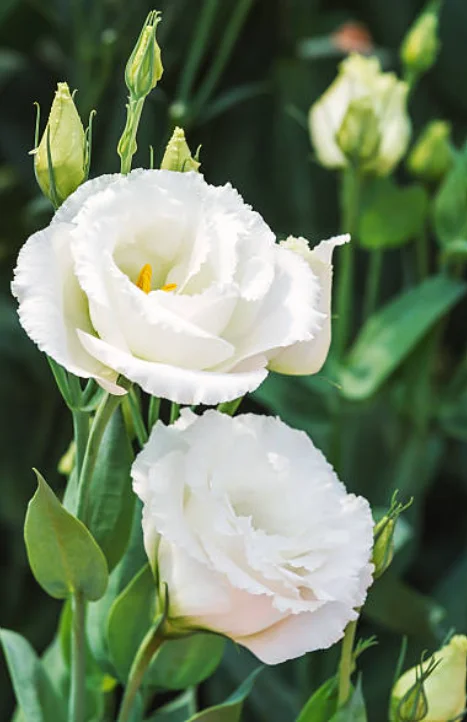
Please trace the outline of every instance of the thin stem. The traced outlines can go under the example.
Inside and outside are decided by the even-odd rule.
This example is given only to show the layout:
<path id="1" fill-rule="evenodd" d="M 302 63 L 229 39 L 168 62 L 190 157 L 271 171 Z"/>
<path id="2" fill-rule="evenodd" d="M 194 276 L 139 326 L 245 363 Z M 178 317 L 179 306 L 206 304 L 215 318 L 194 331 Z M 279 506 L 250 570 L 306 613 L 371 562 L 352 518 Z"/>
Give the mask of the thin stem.
<path id="1" fill-rule="evenodd" d="M 199 16 L 189 54 L 183 69 L 180 82 L 178 94 L 178 101 L 185 104 L 188 100 L 198 69 L 208 45 L 208 40 L 215 18 L 219 2 L 219 0 L 205 0 L 204 4 Z"/>
<path id="2" fill-rule="evenodd" d="M 338 705 L 338 708 L 345 704 L 350 694 L 351 684 L 351 676 L 353 664 L 353 649 L 357 624 L 357 620 L 349 623 L 346 628 L 341 650 L 341 657 L 339 667 Z"/>
<path id="3" fill-rule="evenodd" d="M 81 471 L 84 457 L 89 434 L 89 415 L 85 412 L 74 410 L 72 412 L 73 419 L 74 439 L 76 447 L 76 459 L 75 464 L 76 472 L 79 478 Z"/>
<path id="4" fill-rule="evenodd" d="M 356 233 L 358 226 L 359 207 L 361 184 L 361 177 L 355 168 L 348 166 L 344 171 L 342 181 L 342 231 L 352 235 L 352 241 L 341 248 L 337 280 L 336 312 L 338 316 L 335 331 L 335 346 L 339 360 L 341 359 L 345 351 L 352 327 L 353 311 L 354 262 L 356 238 Z"/>
<path id="5" fill-rule="evenodd" d="M 145 444 L 148 438 L 148 433 L 142 417 L 140 405 L 139 401 L 133 389 L 131 389 L 128 396 L 131 414 L 136 436 L 141 447 Z"/>
<path id="6" fill-rule="evenodd" d="M 117 408 L 121 401 L 121 396 L 106 394 L 100 403 L 97 409 L 88 439 L 81 469 L 78 491 L 77 517 L 86 523 L 88 498 L 88 492 L 97 459 L 99 449 L 102 438 L 107 425 L 113 413 Z M 121 380 L 118 382 L 123 385 Z"/>
<path id="7" fill-rule="evenodd" d="M 217 85 L 227 63 L 247 15 L 251 7 L 253 0 L 237 0 L 218 50 L 198 92 L 195 96 L 193 103 L 190 110 L 190 115 L 196 117 L 199 112 L 210 98 Z"/>
<path id="8" fill-rule="evenodd" d="M 151 396 L 149 401 L 148 420 L 148 427 L 150 431 L 154 425 L 159 418 L 160 413 L 161 399 L 157 397 Z"/>
<path id="9" fill-rule="evenodd" d="M 369 267 L 368 265 L 363 308 L 363 317 L 365 321 L 372 315 L 376 307 L 378 299 L 378 294 L 381 280 L 382 268 L 383 252 L 381 249 L 377 249 L 370 252 Z"/>
<path id="10" fill-rule="evenodd" d="M 145 98 L 135 99 L 130 97 L 127 109 L 127 116 L 125 128 L 118 146 L 118 151 L 121 158 L 121 174 L 127 174 L 131 171 L 132 159 L 137 149 L 136 138 Z"/>
<path id="11" fill-rule="evenodd" d="M 68 717 L 69 722 L 85 722 L 86 716 L 85 702 L 86 690 L 86 663 L 85 628 L 85 601 L 82 593 L 78 592 L 73 596 L 73 615 L 72 638 L 71 664 L 72 670 Z"/>
<path id="12" fill-rule="evenodd" d="M 174 402 L 172 402 L 170 407 L 170 411 L 169 424 L 173 424 L 179 417 L 180 413 L 180 405 Z"/>
<path id="13" fill-rule="evenodd" d="M 429 274 L 428 236 L 426 227 L 424 227 L 416 240 L 416 254 L 418 271 L 420 280 L 425 279 Z"/>
<path id="14" fill-rule="evenodd" d="M 128 722 L 132 711 L 134 701 L 143 679 L 145 673 L 154 655 L 164 641 L 158 634 L 159 625 L 149 630 L 142 642 L 135 657 L 131 668 L 127 685 L 124 694 L 117 722 Z"/>
<path id="15" fill-rule="evenodd" d="M 218 405 L 217 410 L 222 413 L 232 416 L 234 416 L 240 405 L 244 397 L 243 396 L 238 398 L 231 401 L 223 402 Z"/>

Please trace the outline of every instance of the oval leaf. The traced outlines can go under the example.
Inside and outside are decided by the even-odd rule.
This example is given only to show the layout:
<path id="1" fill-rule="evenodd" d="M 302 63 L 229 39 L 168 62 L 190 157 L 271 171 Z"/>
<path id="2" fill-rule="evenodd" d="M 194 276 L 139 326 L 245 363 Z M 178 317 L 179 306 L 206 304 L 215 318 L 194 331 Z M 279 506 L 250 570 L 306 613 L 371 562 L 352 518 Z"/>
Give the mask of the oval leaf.
<path id="1" fill-rule="evenodd" d="M 225 639 L 217 635 L 211 634 L 197 633 L 189 637 L 165 642 L 150 666 L 147 676 L 147 683 L 158 688 L 174 690 L 180 690 L 190 686 L 199 684 L 213 673 L 221 661 L 225 645 Z"/>
<path id="2" fill-rule="evenodd" d="M 256 678 L 263 668 L 259 667 L 252 672 L 249 676 L 231 696 L 223 703 L 202 711 L 190 718 L 188 722 L 239 722 L 241 715 L 244 702 L 252 689 Z"/>
<path id="3" fill-rule="evenodd" d="M 20 635 L 11 631 L 0 629 L 0 638 L 10 673 L 15 694 L 25 722 L 47 722 L 51 720 L 61 718 L 60 712 L 64 713 L 64 701 L 59 698 L 52 685 L 51 681 L 31 645 Z"/>
<path id="4" fill-rule="evenodd" d="M 389 303 L 368 320 L 350 351 L 344 367 L 339 374 L 339 381 L 343 395 L 352 400 L 363 400 L 372 395 L 400 365 L 434 324 L 439 320 L 465 295 L 467 284 L 445 276 L 439 275 L 428 279 L 415 288 L 404 293 Z"/>
<path id="5" fill-rule="evenodd" d="M 55 598 L 64 599 L 77 592 L 82 593 L 85 598 L 92 601 L 100 598 L 104 594 L 108 580 L 107 563 L 101 550 L 84 524 L 66 511 L 41 475 L 36 471 L 38 488 L 28 507 L 25 521 L 24 534 L 29 562 L 35 578 L 48 594 Z"/>
<path id="6" fill-rule="evenodd" d="M 328 722 L 336 711 L 337 703 L 337 691 L 338 689 L 336 677 L 332 677 L 322 684 L 310 698 L 302 710 L 296 722 Z"/>
<path id="7" fill-rule="evenodd" d="M 338 710 L 335 715 L 331 718 L 330 722 L 367 722 L 367 717 L 366 708 L 361 685 L 361 680 L 359 679 L 356 687 L 345 705 Z"/>
<path id="8" fill-rule="evenodd" d="M 178 697 L 162 707 L 158 710 L 149 718 L 144 722 L 185 722 L 196 710 L 196 696 L 194 688 L 190 688 Z"/>

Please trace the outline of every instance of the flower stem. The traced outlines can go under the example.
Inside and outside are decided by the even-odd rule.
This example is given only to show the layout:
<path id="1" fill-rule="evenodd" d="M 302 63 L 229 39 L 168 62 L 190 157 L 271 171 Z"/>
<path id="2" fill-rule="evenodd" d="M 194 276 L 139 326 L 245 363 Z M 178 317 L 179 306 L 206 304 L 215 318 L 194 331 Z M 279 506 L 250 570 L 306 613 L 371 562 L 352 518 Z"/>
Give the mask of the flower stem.
<path id="1" fill-rule="evenodd" d="M 335 333 L 335 346 L 338 358 L 341 359 L 345 351 L 352 327 L 353 308 L 354 263 L 356 235 L 358 224 L 359 208 L 361 185 L 361 177 L 357 169 L 349 165 L 343 172 L 342 183 L 342 232 L 352 234 L 352 242 L 341 247 L 337 280 L 336 310 L 337 318 Z"/>
<path id="2" fill-rule="evenodd" d="M 87 442 L 79 478 L 77 513 L 77 517 L 86 523 L 89 487 L 97 460 L 98 452 L 103 435 L 110 418 L 121 402 L 121 396 L 106 394 L 100 403 L 97 409 Z M 119 380 L 121 386 L 125 383 Z"/>
<path id="3" fill-rule="evenodd" d="M 78 592 L 73 596 L 73 615 L 72 638 L 71 664 L 72 670 L 68 718 L 69 722 L 85 722 L 86 716 L 85 704 L 86 682 L 86 674 L 85 665 L 86 659 L 85 636 L 85 601 L 82 593 Z"/>
<path id="4" fill-rule="evenodd" d="M 133 388 L 128 394 L 130 410 L 135 431 L 140 447 L 143 447 L 148 438 L 148 434 L 142 415 L 139 400 L 134 392 Z"/>
<path id="5" fill-rule="evenodd" d="M 357 624 L 357 620 L 349 623 L 346 628 L 342 645 L 340 662 L 339 666 L 338 703 L 338 708 L 343 706 L 347 701 L 350 694 L 351 684 L 351 676 L 353 664 L 353 649 Z"/>
<path id="6" fill-rule="evenodd" d="M 375 309 L 378 299 L 378 294 L 381 278 L 382 268 L 383 252 L 381 249 L 377 249 L 370 252 L 369 265 L 367 271 L 363 309 L 363 317 L 365 321 L 371 316 Z"/>
<path id="7" fill-rule="evenodd" d="M 170 413 L 169 424 L 173 424 L 179 417 L 180 413 L 180 405 L 174 402 L 172 402 L 170 408 Z"/>
<path id="8" fill-rule="evenodd" d="M 149 433 L 156 422 L 159 418 L 160 413 L 161 399 L 157 397 L 151 396 L 149 401 L 148 420 L 148 427 Z"/>
<path id="9" fill-rule="evenodd" d="M 142 642 L 135 657 L 131 668 L 127 685 L 124 694 L 117 722 L 128 722 L 132 711 L 134 701 L 137 693 L 140 687 L 145 673 L 154 655 L 164 641 L 158 634 L 159 624 L 149 630 Z"/>
<path id="10" fill-rule="evenodd" d="M 137 149 L 136 138 L 145 98 L 141 98 L 137 99 L 130 97 L 127 107 L 127 115 L 126 124 L 118 145 L 118 153 L 121 159 L 121 174 L 127 174 L 131 171 L 132 159 Z"/>
<path id="11" fill-rule="evenodd" d="M 77 410 L 73 410 L 72 413 L 73 419 L 74 439 L 76 447 L 76 459 L 75 463 L 76 473 L 79 479 L 82 466 L 89 433 L 89 415 L 85 412 Z"/>

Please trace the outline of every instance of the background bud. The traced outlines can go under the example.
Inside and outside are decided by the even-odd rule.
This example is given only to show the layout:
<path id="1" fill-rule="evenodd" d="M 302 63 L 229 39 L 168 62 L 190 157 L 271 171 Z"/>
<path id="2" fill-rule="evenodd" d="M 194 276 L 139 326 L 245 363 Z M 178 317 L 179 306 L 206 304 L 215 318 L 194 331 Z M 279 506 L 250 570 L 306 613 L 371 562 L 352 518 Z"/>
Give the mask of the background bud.
<path id="1" fill-rule="evenodd" d="M 163 73 L 163 68 L 161 60 L 161 52 L 156 39 L 156 30 L 157 26 L 160 21 L 160 14 L 156 11 L 151 11 L 148 16 L 143 27 L 137 42 L 127 63 L 125 73 L 125 81 L 132 98 L 139 99 L 146 97 L 149 93 L 156 85 Z"/>
<path id="2" fill-rule="evenodd" d="M 412 174 L 426 181 L 437 181 L 441 180 L 450 168 L 453 162 L 453 150 L 450 141 L 451 125 L 444 121 L 436 120 L 431 122 L 426 126 L 413 148 L 408 158 L 407 167 Z"/>
<path id="3" fill-rule="evenodd" d="M 401 513 L 411 505 L 412 499 L 405 505 L 397 501 L 397 492 L 395 492 L 392 498 L 390 507 L 388 511 L 375 525 L 374 530 L 373 563 L 375 568 L 373 576 L 376 581 L 387 569 L 391 564 L 394 554 L 394 537 L 397 521 Z"/>
<path id="4" fill-rule="evenodd" d="M 377 155 L 380 137 L 378 120 L 373 109 L 371 101 L 365 97 L 351 102 L 345 115 L 336 137 L 339 146 L 342 151 L 352 162 L 364 166 L 365 162 L 369 161 Z"/>
<path id="5" fill-rule="evenodd" d="M 62 82 L 58 84 L 46 127 L 39 145 L 33 152 L 35 173 L 37 181 L 42 191 L 52 202 L 57 207 L 86 179 L 86 141 L 85 132 L 67 83 Z"/>
<path id="6" fill-rule="evenodd" d="M 405 37 L 401 49 L 401 59 L 407 73 L 413 77 L 419 75 L 428 71 L 435 62 L 440 48 L 440 43 L 438 37 L 438 15 L 441 3 L 436 0 L 434 2 L 430 2 L 428 6 L 416 20 Z"/>
<path id="7" fill-rule="evenodd" d="M 423 716 L 413 717 L 407 719 L 428 722 L 445 722 L 460 718 L 465 707 L 466 679 L 467 637 L 460 635 L 456 635 L 428 660 L 405 672 L 396 683 L 393 689 L 391 699 L 391 722 L 406 722 L 404 716 L 410 713 L 409 703 L 418 700 L 424 698 L 426 703 L 426 709 Z M 423 702 L 419 702 L 419 712 L 422 711 Z"/>
<path id="8" fill-rule="evenodd" d="M 189 147 L 186 141 L 184 130 L 182 128 L 176 127 L 166 148 L 161 164 L 161 169 L 184 172 L 199 170 L 200 164 L 197 159 L 192 157 Z"/>

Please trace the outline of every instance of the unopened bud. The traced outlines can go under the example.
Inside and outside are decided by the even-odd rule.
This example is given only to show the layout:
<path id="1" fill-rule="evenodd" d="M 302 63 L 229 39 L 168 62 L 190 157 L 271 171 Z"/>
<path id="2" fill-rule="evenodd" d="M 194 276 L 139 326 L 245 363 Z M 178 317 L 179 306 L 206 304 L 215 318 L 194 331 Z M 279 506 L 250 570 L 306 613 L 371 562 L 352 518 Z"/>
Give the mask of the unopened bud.
<path id="1" fill-rule="evenodd" d="M 166 148 L 161 164 L 161 169 L 183 172 L 194 171 L 198 171 L 201 163 L 197 160 L 198 152 L 193 158 L 186 140 L 183 128 L 176 127 Z"/>
<path id="2" fill-rule="evenodd" d="M 412 174 L 426 181 L 437 181 L 441 180 L 450 168 L 453 162 L 453 150 L 450 141 L 451 125 L 444 121 L 436 120 L 429 123 L 424 130 L 410 153 L 407 163 L 407 167 Z"/>
<path id="3" fill-rule="evenodd" d="M 374 111 L 372 101 L 366 98 L 352 100 L 349 105 L 336 137 L 337 142 L 344 155 L 350 160 L 364 167 L 365 161 L 371 161 L 377 155 L 380 139 L 379 123 Z"/>
<path id="4" fill-rule="evenodd" d="M 160 21 L 160 14 L 156 11 L 151 11 L 146 20 L 137 42 L 127 63 L 125 73 L 125 81 L 131 96 L 134 99 L 141 99 L 147 96 L 156 85 L 163 73 L 163 68 L 161 60 L 161 52 L 158 44 L 156 40 L 156 32 L 157 26 Z"/>
<path id="5" fill-rule="evenodd" d="M 432 67 L 436 60 L 440 46 L 438 35 L 438 17 L 440 6 L 439 0 L 435 0 L 429 3 L 427 7 L 416 20 L 410 29 L 403 42 L 401 49 L 401 58 L 407 72 L 414 77 L 426 72 Z"/>
<path id="6" fill-rule="evenodd" d="M 391 563 L 394 555 L 394 535 L 398 518 L 402 512 L 408 508 L 412 502 L 404 505 L 397 501 L 397 491 L 392 498 L 391 505 L 388 511 L 374 527 L 374 544 L 373 549 L 374 579 L 377 579 L 387 570 Z"/>
<path id="7" fill-rule="evenodd" d="M 52 105 L 47 124 L 40 143 L 32 152 L 34 156 L 34 168 L 37 181 L 43 193 L 58 207 L 86 178 L 87 147 L 85 132 L 67 83 L 59 83 Z"/>

